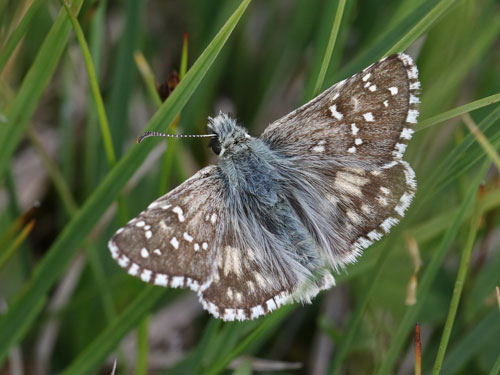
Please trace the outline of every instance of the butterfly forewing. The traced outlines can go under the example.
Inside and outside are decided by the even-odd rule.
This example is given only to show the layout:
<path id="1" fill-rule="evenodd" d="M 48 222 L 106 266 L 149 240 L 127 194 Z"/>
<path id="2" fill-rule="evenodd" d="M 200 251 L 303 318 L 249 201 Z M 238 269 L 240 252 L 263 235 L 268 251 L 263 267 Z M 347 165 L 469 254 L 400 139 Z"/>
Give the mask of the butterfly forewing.
<path id="1" fill-rule="evenodd" d="M 361 72 L 333 86 L 308 103 L 273 123 L 265 130 L 261 137 L 272 147 L 289 155 L 302 154 L 320 158 L 343 155 L 359 158 L 375 158 L 379 160 L 389 160 L 394 156 L 400 159 L 413 132 L 412 127 L 417 120 L 418 93 L 420 86 L 415 65 L 407 55 L 398 54 L 390 56 L 375 63 Z"/>
<path id="2" fill-rule="evenodd" d="M 215 173 L 217 167 L 211 166 L 201 170 L 174 190 L 150 204 L 147 209 L 133 219 L 124 227 L 118 230 L 110 241 L 109 245 L 112 255 L 121 267 L 127 269 L 129 274 L 140 278 L 144 281 L 163 286 L 180 287 L 189 287 L 197 292 L 208 286 L 212 278 L 216 256 L 216 227 L 221 219 L 221 212 L 224 206 L 222 189 Z"/>

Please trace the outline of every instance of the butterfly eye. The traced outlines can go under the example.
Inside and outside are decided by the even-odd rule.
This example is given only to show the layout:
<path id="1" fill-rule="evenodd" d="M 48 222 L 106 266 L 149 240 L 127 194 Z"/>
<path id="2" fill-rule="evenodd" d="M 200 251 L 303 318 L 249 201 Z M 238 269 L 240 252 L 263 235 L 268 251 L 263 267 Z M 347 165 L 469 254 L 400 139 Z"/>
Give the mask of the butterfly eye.
<path id="1" fill-rule="evenodd" d="M 213 152 L 217 155 L 219 155 L 221 151 L 221 145 L 218 137 L 213 137 L 215 138 L 211 138 L 209 143 L 208 146 L 212 148 Z"/>

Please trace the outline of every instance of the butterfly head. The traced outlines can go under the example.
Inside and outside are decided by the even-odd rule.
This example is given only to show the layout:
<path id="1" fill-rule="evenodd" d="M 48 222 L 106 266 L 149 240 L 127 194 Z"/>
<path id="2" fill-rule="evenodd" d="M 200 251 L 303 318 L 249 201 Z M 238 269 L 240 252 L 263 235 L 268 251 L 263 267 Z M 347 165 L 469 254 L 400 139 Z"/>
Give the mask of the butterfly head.
<path id="1" fill-rule="evenodd" d="M 248 141 L 252 138 L 243 127 L 238 125 L 235 119 L 224 113 L 220 112 L 219 115 L 214 118 L 209 117 L 207 127 L 207 134 L 216 134 L 216 137 L 211 138 L 209 145 L 215 153 L 220 157 L 227 157 L 232 154 L 236 153 L 248 147 Z"/>

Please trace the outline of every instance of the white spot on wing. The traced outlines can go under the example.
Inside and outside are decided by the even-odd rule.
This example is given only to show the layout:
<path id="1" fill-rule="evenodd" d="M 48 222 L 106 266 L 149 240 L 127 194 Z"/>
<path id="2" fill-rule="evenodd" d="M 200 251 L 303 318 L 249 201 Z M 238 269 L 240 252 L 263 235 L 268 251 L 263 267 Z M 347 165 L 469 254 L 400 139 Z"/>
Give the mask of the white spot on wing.
<path id="1" fill-rule="evenodd" d="M 370 85 L 369 90 L 372 92 L 376 91 L 376 85 L 375 84 L 371 86 Z"/>
<path id="2" fill-rule="evenodd" d="M 346 214 L 350 220 L 353 224 L 361 224 L 363 221 L 362 217 L 352 210 L 348 209 L 346 212 Z"/>
<path id="3" fill-rule="evenodd" d="M 212 224 L 215 224 L 217 219 L 217 214 L 213 213 L 211 217 L 211 219 L 210 219 Z"/>
<path id="4" fill-rule="evenodd" d="M 126 268 L 128 265 L 130 261 L 130 260 L 126 255 L 122 255 L 118 260 L 118 264 L 123 268 Z"/>
<path id="5" fill-rule="evenodd" d="M 181 287 L 184 285 L 184 277 L 180 276 L 174 276 L 172 279 L 170 286 L 174 288 Z"/>
<path id="6" fill-rule="evenodd" d="M 408 115 L 406 121 L 406 122 L 411 123 L 417 123 L 417 118 L 419 113 L 418 110 L 412 110 L 412 109 L 408 111 Z"/>
<path id="7" fill-rule="evenodd" d="M 208 243 L 207 242 L 203 242 L 202 244 L 202 248 L 203 250 L 207 250 L 208 248 Z"/>
<path id="8" fill-rule="evenodd" d="M 350 153 L 355 153 L 356 151 L 356 147 L 352 146 L 354 147 L 350 147 L 347 151 Z"/>
<path id="9" fill-rule="evenodd" d="M 256 306 L 251 308 L 251 319 L 254 319 L 259 317 L 265 314 L 263 307 L 260 305 Z"/>
<path id="10" fill-rule="evenodd" d="M 171 239 L 170 244 L 176 249 L 180 248 L 179 247 L 179 242 L 175 236 Z"/>
<path id="11" fill-rule="evenodd" d="M 152 237 L 152 232 L 149 230 L 145 232 L 145 236 L 148 240 L 149 239 Z"/>
<path id="12" fill-rule="evenodd" d="M 329 108 L 333 117 L 334 117 L 338 120 L 341 120 L 343 118 L 343 114 L 337 111 L 337 109 L 336 104 L 333 105 L 329 107 Z"/>
<path id="13" fill-rule="evenodd" d="M 406 192 L 401 196 L 400 201 L 396 207 L 395 206 L 395 210 L 400 216 L 404 216 L 404 213 L 409 206 L 411 202 L 412 198 L 412 195 Z"/>
<path id="14" fill-rule="evenodd" d="M 133 263 L 130 267 L 128 271 L 129 274 L 133 276 L 136 276 L 138 272 L 139 268 L 139 266 L 137 264 Z"/>
<path id="15" fill-rule="evenodd" d="M 420 99 L 416 96 L 414 95 L 410 95 L 410 98 L 409 103 L 412 104 L 416 104 L 420 103 Z"/>
<path id="16" fill-rule="evenodd" d="M 138 222 L 134 225 L 137 227 L 141 227 L 145 226 L 145 222 L 141 220 L 141 221 Z"/>
<path id="17" fill-rule="evenodd" d="M 147 249 L 146 248 L 142 248 L 140 253 L 143 258 L 147 258 L 149 257 L 149 253 Z"/>
<path id="18" fill-rule="evenodd" d="M 391 227 L 398 223 L 398 220 L 392 217 L 388 217 L 388 218 L 384 220 L 380 226 L 386 233 L 389 233 Z"/>
<path id="19" fill-rule="evenodd" d="M 154 283 L 155 285 L 162 286 L 166 287 L 168 284 L 168 280 L 167 275 L 163 274 L 156 274 L 155 280 Z"/>
<path id="20" fill-rule="evenodd" d="M 145 282 L 149 282 L 151 278 L 152 272 L 151 270 L 144 269 L 140 276 L 141 280 Z"/>
<path id="21" fill-rule="evenodd" d="M 369 81 L 367 80 L 371 77 L 371 73 L 367 73 L 362 79 L 364 82 Z"/>
<path id="22" fill-rule="evenodd" d="M 383 103 L 385 107 L 388 107 L 389 105 L 388 99 L 387 101 L 386 99 Z"/>
<path id="23" fill-rule="evenodd" d="M 372 112 L 368 112 L 364 114 L 363 115 L 363 116 L 367 122 L 373 122 L 374 120 L 374 118 Z"/>
<path id="24" fill-rule="evenodd" d="M 398 88 L 396 87 L 389 87 L 388 90 L 390 91 L 391 95 L 396 95 L 398 92 Z"/>
<path id="25" fill-rule="evenodd" d="M 156 248 L 158 249 L 153 250 L 153 253 L 157 255 L 161 255 L 161 253 L 160 249 Z"/>
<path id="26" fill-rule="evenodd" d="M 355 144 L 357 145 L 361 145 L 363 142 L 361 138 L 356 138 L 355 140 Z"/>
<path id="27" fill-rule="evenodd" d="M 183 210 L 178 206 L 177 206 L 172 209 L 172 212 L 176 213 L 178 216 L 179 223 L 180 222 L 184 222 L 185 220 L 184 213 L 183 215 Z"/>
<path id="28" fill-rule="evenodd" d="M 410 90 L 419 90 L 421 86 L 419 81 L 411 83 L 409 87 L 410 87 Z"/>
<path id="29" fill-rule="evenodd" d="M 403 129 L 400 136 L 401 136 L 401 138 L 409 140 L 411 139 L 414 132 L 414 130 L 410 128 L 403 128 Z"/>
<path id="30" fill-rule="evenodd" d="M 201 246 L 197 243 L 194 244 L 194 249 L 195 251 L 199 251 L 200 247 Z"/>
<path id="31" fill-rule="evenodd" d="M 191 242 L 193 241 L 193 237 L 191 236 L 186 232 L 184 232 L 183 235 L 184 240 L 189 241 L 187 242 Z"/>
<path id="32" fill-rule="evenodd" d="M 357 134 L 359 130 L 359 129 L 354 122 L 353 124 L 352 122 L 351 127 L 352 133 L 353 135 L 357 135 Z"/>

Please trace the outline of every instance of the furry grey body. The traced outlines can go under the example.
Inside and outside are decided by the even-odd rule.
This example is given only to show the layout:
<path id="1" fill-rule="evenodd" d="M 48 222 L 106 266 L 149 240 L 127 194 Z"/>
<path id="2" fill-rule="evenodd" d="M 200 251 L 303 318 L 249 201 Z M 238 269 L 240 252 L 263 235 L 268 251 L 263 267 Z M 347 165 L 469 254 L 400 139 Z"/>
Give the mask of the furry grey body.
<path id="1" fill-rule="evenodd" d="M 242 320 L 256 318 L 292 301 L 308 302 L 322 290 L 335 284 L 331 272 L 354 262 L 364 249 L 387 234 L 402 218 L 416 191 L 415 175 L 409 164 L 402 159 L 417 120 L 419 84 L 416 67 L 410 57 L 398 54 L 383 59 L 350 78 L 334 85 L 308 103 L 268 126 L 260 138 L 253 138 L 229 116 L 222 114 L 209 121 L 208 129 L 214 136 L 210 144 L 219 158 L 217 166 L 207 166 L 175 189 L 150 204 L 147 209 L 118 231 L 108 243 L 112 256 L 130 274 L 157 285 L 190 288 L 198 293 L 201 303 L 212 314 L 225 320 Z"/>
<path id="2" fill-rule="evenodd" d="M 257 258 L 261 259 L 265 274 L 275 275 L 286 287 L 292 287 L 312 277 L 314 272 L 326 266 L 319 255 L 318 245 L 299 218 L 298 209 L 308 216 L 311 208 L 302 202 L 321 202 L 321 200 L 298 190 L 296 184 L 289 182 L 298 177 L 290 174 L 297 174 L 290 162 L 289 158 L 274 151 L 261 139 L 249 136 L 245 129 L 237 125 L 235 120 L 222 113 L 209 124 L 209 129 L 218 135 L 222 148 L 219 157 L 217 173 L 224 185 L 227 218 L 223 221 L 229 226 L 221 231 L 232 238 L 220 238 L 224 242 L 235 242 L 240 249 L 255 249 Z M 322 208 L 317 205 L 316 212 L 320 212 Z"/>

